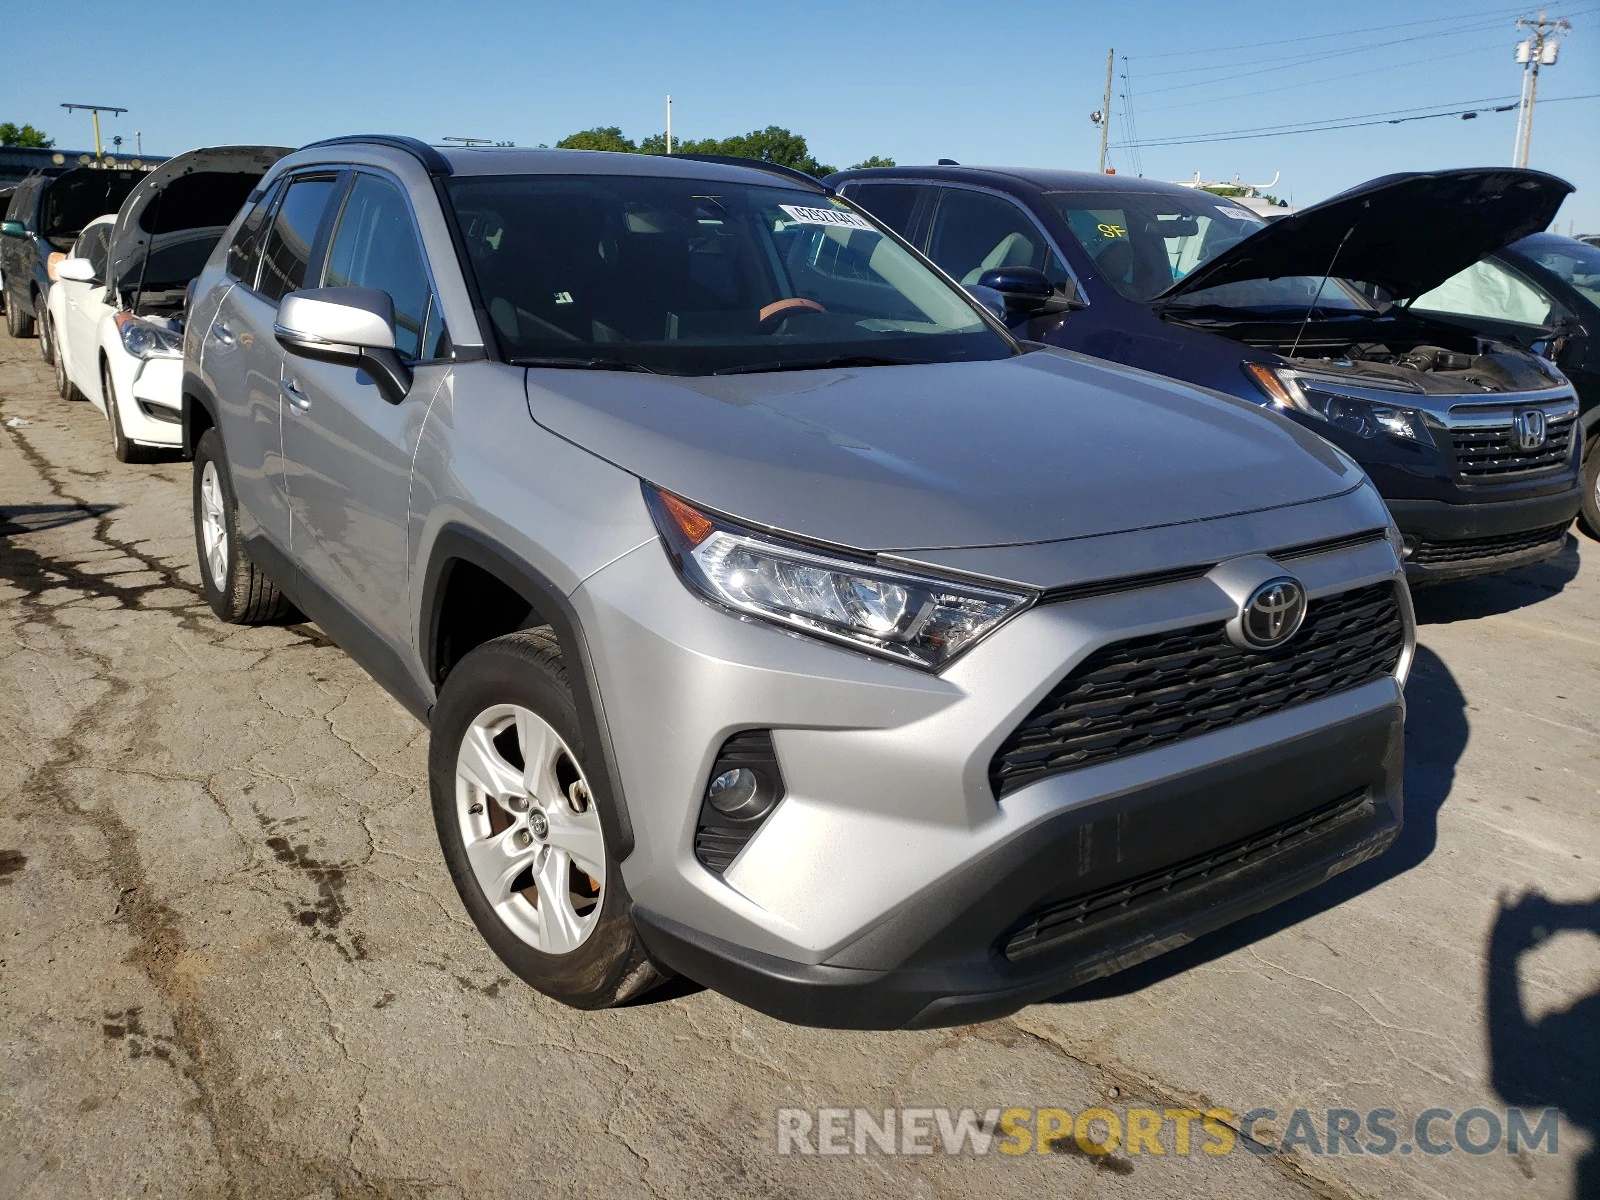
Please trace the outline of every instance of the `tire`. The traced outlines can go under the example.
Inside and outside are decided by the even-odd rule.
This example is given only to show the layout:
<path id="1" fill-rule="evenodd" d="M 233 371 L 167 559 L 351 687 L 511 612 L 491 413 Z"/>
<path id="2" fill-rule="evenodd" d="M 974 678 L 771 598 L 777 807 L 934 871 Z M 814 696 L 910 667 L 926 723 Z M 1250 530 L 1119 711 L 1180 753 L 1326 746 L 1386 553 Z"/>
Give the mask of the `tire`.
<path id="1" fill-rule="evenodd" d="M 127 439 L 120 417 L 120 411 L 113 381 L 108 366 L 102 361 L 101 368 L 101 379 L 102 393 L 106 408 L 106 414 L 111 431 L 114 455 L 120 463 L 141 463 L 149 460 L 149 451 Z"/>
<path id="2" fill-rule="evenodd" d="M 1591 538 L 1600 539 L 1600 440 L 1595 440 L 1588 448 L 1582 471 L 1584 497 L 1579 516 L 1579 525 Z"/>
<path id="3" fill-rule="evenodd" d="M 68 379 L 63 355 L 56 353 L 53 363 L 55 380 L 58 393 L 64 401 L 77 401 L 85 398 L 82 392 Z M 46 327 L 53 329 L 53 320 L 47 315 L 44 322 Z M 55 344 L 55 339 L 51 338 L 52 344 Z"/>
<path id="4" fill-rule="evenodd" d="M 32 336 L 34 332 L 34 318 L 30 315 L 22 312 L 18 306 L 8 302 L 6 313 L 6 325 L 9 336 L 16 339 Z"/>
<path id="5" fill-rule="evenodd" d="M 539 629 L 508 634 L 475 648 L 449 673 L 432 716 L 429 758 L 430 792 L 443 856 L 465 908 L 489 946 L 512 971 L 537 990 L 569 1006 L 585 1009 L 609 1008 L 636 998 L 671 975 L 650 961 L 636 931 L 620 869 L 611 854 L 587 779 L 596 762 L 583 743 L 566 667 L 550 631 Z M 538 776 L 545 784 L 530 793 L 522 783 L 521 753 L 531 743 L 547 747 Z M 544 878 L 560 879 L 559 919 L 546 919 Z M 471 780 L 493 774 L 507 784 L 500 799 Z M 499 756 L 487 772 L 464 764 L 483 764 L 485 751 Z M 505 723 L 498 737 L 485 732 Z"/>
<path id="6" fill-rule="evenodd" d="M 54 365 L 56 359 L 55 340 L 51 335 L 53 331 L 53 323 L 49 317 L 47 307 L 40 304 L 36 297 L 37 326 L 39 337 L 39 347 L 41 355 L 46 364 Z"/>
<path id="7" fill-rule="evenodd" d="M 195 448 L 192 505 L 198 563 L 206 600 L 217 617 L 228 623 L 246 625 L 280 622 L 296 613 L 290 602 L 251 560 L 240 545 L 237 526 L 236 503 L 219 435 L 212 429 L 206 429 Z M 217 522 L 209 531 L 222 533 L 215 557 L 208 548 L 208 514 Z"/>

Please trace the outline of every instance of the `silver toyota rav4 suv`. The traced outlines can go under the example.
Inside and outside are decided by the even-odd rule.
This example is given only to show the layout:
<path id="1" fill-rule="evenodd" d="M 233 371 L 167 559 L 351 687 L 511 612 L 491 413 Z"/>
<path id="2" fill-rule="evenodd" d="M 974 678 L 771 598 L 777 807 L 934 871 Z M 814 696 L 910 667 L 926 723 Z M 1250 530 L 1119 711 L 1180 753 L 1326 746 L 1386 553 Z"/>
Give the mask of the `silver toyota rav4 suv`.
<path id="1" fill-rule="evenodd" d="M 1415 644 L 1410 603 L 1386 507 L 1352 461 L 1311 434 L 1249 405 L 1153 375 L 1015 341 L 980 304 L 873 219 L 805 176 L 727 162 L 563 151 L 443 150 L 376 135 L 319 143 L 282 159 L 263 180 L 198 280 L 186 328 L 184 417 L 201 573 L 211 607 L 227 622 L 310 616 L 431 730 L 430 792 L 443 855 L 466 909 L 496 953 L 532 986 L 574 1006 L 611 1006 L 676 972 L 786 1020 L 836 1026 L 927 1026 L 993 1017 L 1129 965 L 1296 893 L 1384 850 L 1400 828 L 1405 677 Z"/>

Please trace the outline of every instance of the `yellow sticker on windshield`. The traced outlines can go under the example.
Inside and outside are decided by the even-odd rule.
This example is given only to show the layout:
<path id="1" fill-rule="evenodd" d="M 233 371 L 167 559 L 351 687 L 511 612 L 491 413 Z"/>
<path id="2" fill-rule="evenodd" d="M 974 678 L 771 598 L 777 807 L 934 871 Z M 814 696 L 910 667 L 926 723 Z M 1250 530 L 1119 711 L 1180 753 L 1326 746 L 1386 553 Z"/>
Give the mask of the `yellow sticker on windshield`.
<path id="1" fill-rule="evenodd" d="M 1108 223 L 1101 223 L 1097 225 L 1097 229 L 1100 234 L 1108 238 L 1113 238 L 1126 237 L 1127 233 L 1126 228 L 1119 225 Z"/>

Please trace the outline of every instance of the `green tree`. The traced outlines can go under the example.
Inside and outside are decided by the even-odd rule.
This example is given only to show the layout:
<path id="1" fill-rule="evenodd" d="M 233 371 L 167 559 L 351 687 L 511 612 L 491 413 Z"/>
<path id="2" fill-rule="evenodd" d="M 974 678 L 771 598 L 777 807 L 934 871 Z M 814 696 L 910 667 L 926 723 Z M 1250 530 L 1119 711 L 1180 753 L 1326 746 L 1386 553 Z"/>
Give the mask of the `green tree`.
<path id="1" fill-rule="evenodd" d="M 27 148 L 50 148 L 54 146 L 54 140 L 46 136 L 43 132 L 29 124 L 18 125 L 10 121 L 0 123 L 0 146 L 13 146 Z"/>
<path id="2" fill-rule="evenodd" d="M 893 167 L 897 165 L 894 159 L 873 155 L 861 162 L 854 164 L 851 169 L 861 169 Z"/>
<path id="3" fill-rule="evenodd" d="M 632 140 L 625 137 L 620 127 L 595 127 L 575 133 L 559 140 L 555 148 L 591 150 L 630 153 L 638 152 L 640 148 Z"/>

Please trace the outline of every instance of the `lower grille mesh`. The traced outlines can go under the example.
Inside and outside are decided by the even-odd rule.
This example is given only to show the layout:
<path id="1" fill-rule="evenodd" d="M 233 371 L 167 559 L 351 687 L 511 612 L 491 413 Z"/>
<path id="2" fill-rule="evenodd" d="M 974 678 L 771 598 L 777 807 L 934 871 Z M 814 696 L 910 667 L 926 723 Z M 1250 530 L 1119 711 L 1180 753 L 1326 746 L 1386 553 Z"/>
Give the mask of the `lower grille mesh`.
<path id="1" fill-rule="evenodd" d="M 1443 542 L 1418 541 L 1408 561 L 1423 565 L 1448 565 L 1498 557 L 1548 546 L 1552 547 L 1564 541 L 1568 527 L 1564 524 L 1525 532 Z"/>

